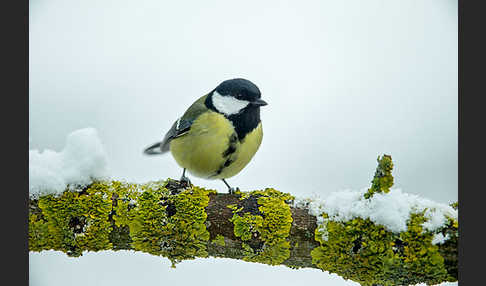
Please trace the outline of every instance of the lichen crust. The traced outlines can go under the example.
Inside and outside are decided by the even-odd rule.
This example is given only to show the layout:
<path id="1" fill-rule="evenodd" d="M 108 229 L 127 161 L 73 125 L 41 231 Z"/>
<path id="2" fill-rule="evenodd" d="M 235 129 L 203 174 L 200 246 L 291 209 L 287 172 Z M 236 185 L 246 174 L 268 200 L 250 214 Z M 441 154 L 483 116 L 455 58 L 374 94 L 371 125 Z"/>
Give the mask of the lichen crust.
<path id="1" fill-rule="evenodd" d="M 127 209 L 127 205 L 123 205 L 124 210 L 119 211 L 124 215 L 116 219 L 120 225 L 124 221 L 128 223 L 132 240 L 133 249 L 170 258 L 173 267 L 181 261 L 198 257 L 208 257 L 207 246 L 209 235 L 205 224 L 207 216 L 205 209 L 209 202 L 209 194 L 215 192 L 194 186 L 182 190 L 178 193 L 173 193 L 166 188 L 166 184 L 171 183 L 170 179 L 163 184 L 146 186 L 143 192 L 139 195 L 133 208 Z"/>
<path id="2" fill-rule="evenodd" d="M 29 250 L 34 251 L 41 251 L 47 249 L 59 250 L 65 252 L 67 255 L 76 257 L 81 255 L 83 251 L 97 251 L 109 249 L 112 247 L 109 237 L 111 226 L 108 218 L 110 214 L 112 203 L 106 185 L 102 183 L 94 183 L 81 192 L 71 191 L 66 191 L 59 195 L 50 194 L 42 196 L 38 198 L 38 209 L 29 212 Z"/>
<path id="3" fill-rule="evenodd" d="M 412 285 L 425 282 L 429 285 L 436 284 L 445 281 L 457 281 L 457 266 L 447 264 L 443 254 L 452 253 L 451 246 L 457 243 L 457 219 L 447 217 L 447 222 L 438 229 L 430 230 L 423 226 L 428 219 L 427 209 L 420 211 L 412 212 L 407 222 L 405 231 L 395 232 L 388 230 L 382 225 L 374 223 L 371 219 L 358 217 L 345 221 L 335 221 L 326 212 L 322 212 L 318 218 L 318 225 L 315 231 L 315 239 L 320 245 L 311 251 L 312 263 L 322 270 L 337 274 L 346 279 L 350 279 L 364 285 Z M 365 195 L 365 199 L 369 199 L 376 193 L 388 193 L 393 184 L 393 179 L 391 172 L 393 165 L 390 156 L 386 155 L 378 159 L 378 166 L 371 187 Z M 441 233 L 449 238 L 450 242 L 446 241 L 442 244 L 434 245 L 433 240 L 437 233 Z"/>
<path id="4" fill-rule="evenodd" d="M 241 239 L 244 252 L 243 260 L 253 262 L 275 265 L 280 264 L 290 257 L 290 245 L 288 238 L 292 222 L 292 217 L 290 209 L 290 202 L 295 198 L 289 194 L 281 192 L 271 188 L 266 188 L 268 189 L 249 192 L 248 193 L 238 192 L 240 196 L 240 204 L 227 206 L 233 209 L 233 217 L 230 219 L 234 226 L 234 232 L 235 236 Z M 258 208 L 248 207 L 258 205 Z"/>

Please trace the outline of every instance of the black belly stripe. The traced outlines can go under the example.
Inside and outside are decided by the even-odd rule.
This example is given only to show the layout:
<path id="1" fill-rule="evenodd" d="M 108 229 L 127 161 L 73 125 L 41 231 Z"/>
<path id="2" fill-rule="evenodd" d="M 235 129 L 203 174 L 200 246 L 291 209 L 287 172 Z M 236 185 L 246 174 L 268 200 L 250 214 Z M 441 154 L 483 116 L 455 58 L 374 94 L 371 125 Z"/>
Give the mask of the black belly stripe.
<path id="1" fill-rule="evenodd" d="M 234 133 L 230 136 L 229 140 L 229 144 L 227 149 L 222 154 L 224 158 L 226 158 L 225 162 L 221 165 L 214 175 L 210 176 L 212 177 L 221 174 L 224 169 L 225 168 L 231 165 L 235 160 L 236 159 L 231 157 L 231 155 L 235 152 L 237 147 L 238 137 L 236 133 Z"/>
<path id="2" fill-rule="evenodd" d="M 235 161 L 230 158 L 228 158 L 224 163 L 224 164 L 220 166 L 220 167 L 216 172 L 215 174 L 210 176 L 211 177 L 217 176 L 217 175 L 221 174 L 224 169 L 229 166 Z"/>
<path id="3" fill-rule="evenodd" d="M 228 167 L 232 162 L 233 164 L 233 160 L 229 159 L 227 159 L 223 165 L 223 169 L 224 167 Z"/>
<path id="4" fill-rule="evenodd" d="M 236 151 L 236 146 L 230 145 L 223 153 L 223 157 L 226 157 L 230 155 Z"/>
<path id="5" fill-rule="evenodd" d="M 236 150 L 236 146 L 238 138 L 236 134 L 234 133 L 230 136 L 229 140 L 229 144 L 228 147 L 223 153 L 223 157 L 227 157 L 234 153 Z"/>

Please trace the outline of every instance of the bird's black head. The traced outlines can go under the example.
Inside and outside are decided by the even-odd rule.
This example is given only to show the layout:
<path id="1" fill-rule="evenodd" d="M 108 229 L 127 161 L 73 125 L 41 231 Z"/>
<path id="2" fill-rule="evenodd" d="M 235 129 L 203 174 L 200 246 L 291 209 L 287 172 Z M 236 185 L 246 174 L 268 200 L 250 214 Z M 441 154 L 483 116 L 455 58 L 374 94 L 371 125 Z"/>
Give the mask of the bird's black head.
<path id="1" fill-rule="evenodd" d="M 228 116 L 243 112 L 252 109 L 258 109 L 262 106 L 267 105 L 266 101 L 261 100 L 261 93 L 258 87 L 253 83 L 248 80 L 239 78 L 224 81 L 221 83 L 211 92 L 207 102 L 208 108 Z"/>
<path id="2" fill-rule="evenodd" d="M 258 87 L 253 83 L 248 80 L 240 78 L 235 78 L 237 79 L 232 79 L 224 81 L 216 87 L 215 91 L 224 96 L 230 95 L 240 100 L 245 100 L 251 102 L 261 98 L 261 93 Z"/>
<path id="3" fill-rule="evenodd" d="M 253 83 L 248 80 L 239 78 L 224 81 L 217 86 L 208 96 L 205 103 L 208 108 L 222 114 L 232 121 L 240 139 L 243 139 L 246 134 L 257 126 L 260 121 L 260 107 L 268 104 L 265 101 L 261 99 L 261 93 L 258 87 Z"/>

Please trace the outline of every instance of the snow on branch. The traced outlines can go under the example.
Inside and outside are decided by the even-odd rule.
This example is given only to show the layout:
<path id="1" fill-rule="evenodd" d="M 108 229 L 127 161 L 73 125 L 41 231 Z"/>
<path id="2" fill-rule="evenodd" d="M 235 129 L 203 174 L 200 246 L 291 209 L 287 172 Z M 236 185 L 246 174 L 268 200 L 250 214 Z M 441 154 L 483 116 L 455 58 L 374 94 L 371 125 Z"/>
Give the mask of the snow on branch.
<path id="1" fill-rule="evenodd" d="M 84 129 L 70 135 L 65 149 L 58 153 L 51 151 L 30 151 L 29 251 L 58 250 L 76 258 L 86 251 L 118 250 L 122 249 L 140 251 L 170 259 L 175 267 L 179 262 L 200 257 L 224 257 L 271 265 L 285 265 L 292 268 L 316 268 L 334 273 L 365 285 L 412 285 L 420 283 L 435 284 L 447 281 L 457 281 L 457 246 L 458 238 L 457 203 L 452 206 L 441 204 L 393 189 L 392 160 L 387 154 L 378 159 L 378 165 L 370 189 L 336 192 L 325 198 L 296 198 L 290 194 L 269 188 L 262 190 L 224 194 L 170 179 L 139 184 L 109 180 L 106 176 L 106 157 L 94 129 Z"/>
<path id="2" fill-rule="evenodd" d="M 29 194 L 36 195 L 52 193 L 60 194 L 69 186 L 79 185 L 84 186 L 93 182 L 93 180 L 107 178 L 108 173 L 107 164 L 107 155 L 95 129 L 93 128 L 85 128 L 73 132 L 67 136 L 66 145 L 59 153 L 52 150 L 44 150 L 42 153 L 35 149 L 29 150 Z"/>

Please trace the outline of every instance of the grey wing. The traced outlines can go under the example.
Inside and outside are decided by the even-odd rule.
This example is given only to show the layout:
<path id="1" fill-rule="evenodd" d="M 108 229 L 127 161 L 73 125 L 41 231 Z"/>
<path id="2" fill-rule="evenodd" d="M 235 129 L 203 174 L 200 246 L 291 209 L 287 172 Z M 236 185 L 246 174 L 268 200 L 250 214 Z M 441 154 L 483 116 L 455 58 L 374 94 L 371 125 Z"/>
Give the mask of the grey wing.
<path id="1" fill-rule="evenodd" d="M 170 149 L 170 141 L 175 138 L 182 136 L 188 132 L 192 124 L 193 121 L 179 118 L 172 126 L 165 136 L 163 140 L 152 145 L 148 147 L 144 150 L 144 153 L 149 155 L 162 154 L 167 153 Z"/>
<path id="2" fill-rule="evenodd" d="M 192 120 L 188 120 L 180 118 L 172 125 L 171 129 L 166 133 L 166 134 L 163 140 L 160 144 L 160 147 L 163 153 L 169 151 L 170 145 L 170 141 L 175 138 L 182 136 L 188 132 L 192 124 Z"/>

